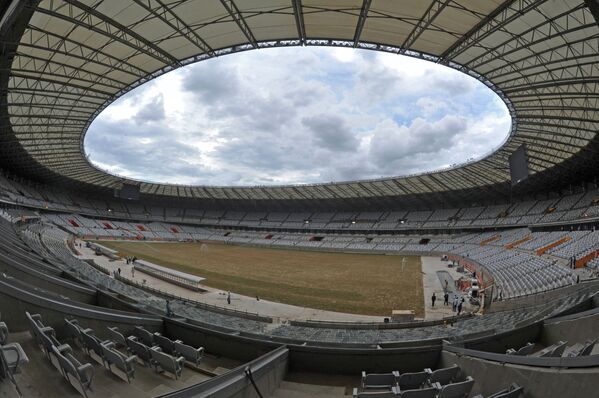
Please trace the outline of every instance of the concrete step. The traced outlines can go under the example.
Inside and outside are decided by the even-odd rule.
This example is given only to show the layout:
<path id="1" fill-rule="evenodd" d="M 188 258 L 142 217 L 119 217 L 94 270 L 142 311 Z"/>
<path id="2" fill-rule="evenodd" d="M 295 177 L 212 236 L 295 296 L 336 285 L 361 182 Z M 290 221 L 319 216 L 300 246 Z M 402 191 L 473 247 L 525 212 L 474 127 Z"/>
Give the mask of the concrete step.
<path id="1" fill-rule="evenodd" d="M 338 397 L 345 397 L 345 387 L 307 384 L 283 381 L 279 389 L 278 389 L 273 393 L 272 397 L 281 398 L 307 398 L 311 397 L 315 398 Z"/>

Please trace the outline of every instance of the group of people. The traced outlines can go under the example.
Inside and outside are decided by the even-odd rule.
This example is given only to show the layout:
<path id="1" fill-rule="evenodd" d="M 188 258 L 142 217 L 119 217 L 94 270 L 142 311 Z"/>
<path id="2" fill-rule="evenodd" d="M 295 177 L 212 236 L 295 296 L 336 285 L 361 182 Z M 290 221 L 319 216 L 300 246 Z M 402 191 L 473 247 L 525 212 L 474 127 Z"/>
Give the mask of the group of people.
<path id="1" fill-rule="evenodd" d="M 137 257 L 133 256 L 129 256 L 125 257 L 127 266 L 128 265 L 131 264 L 133 264 L 137 261 Z"/>
<path id="2" fill-rule="evenodd" d="M 463 296 L 454 295 L 454 298 L 452 304 L 453 308 L 453 312 L 457 312 L 457 315 L 460 315 L 462 311 L 465 300 Z M 444 306 L 449 306 L 449 292 L 445 289 L 444 296 Z M 431 298 L 432 304 L 432 308 L 433 306 L 434 308 L 437 297 L 435 292 L 433 292 L 433 294 Z"/>

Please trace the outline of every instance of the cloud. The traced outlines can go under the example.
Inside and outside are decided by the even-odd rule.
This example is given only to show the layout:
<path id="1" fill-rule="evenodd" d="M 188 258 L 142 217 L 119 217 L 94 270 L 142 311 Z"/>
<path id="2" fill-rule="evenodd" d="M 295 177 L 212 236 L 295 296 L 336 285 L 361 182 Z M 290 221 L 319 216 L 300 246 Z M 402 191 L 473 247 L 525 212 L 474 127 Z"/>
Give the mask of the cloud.
<path id="1" fill-rule="evenodd" d="M 344 119 L 337 115 L 320 114 L 312 117 L 303 117 L 302 124 L 308 128 L 312 133 L 315 140 L 318 145 L 329 150 L 336 151 L 348 151 L 355 150 L 359 144 L 359 142 L 356 136 L 347 125 Z"/>
<path id="2" fill-rule="evenodd" d="M 488 88 L 466 75 L 432 63 L 400 56 L 348 49 L 286 48 L 246 52 L 201 62 L 169 73 L 125 95 L 105 110 L 92 124 L 86 136 L 85 147 L 92 161 L 107 170 L 131 177 L 155 182 L 220 185 L 288 184 L 376 178 L 435 169 L 482 155 L 502 142 L 510 127 L 510 120 L 504 105 Z"/>
<path id="3" fill-rule="evenodd" d="M 164 102 L 162 93 L 153 98 L 150 102 L 146 104 L 135 114 L 134 119 L 139 124 L 150 122 L 155 122 L 163 120 L 165 117 Z"/>

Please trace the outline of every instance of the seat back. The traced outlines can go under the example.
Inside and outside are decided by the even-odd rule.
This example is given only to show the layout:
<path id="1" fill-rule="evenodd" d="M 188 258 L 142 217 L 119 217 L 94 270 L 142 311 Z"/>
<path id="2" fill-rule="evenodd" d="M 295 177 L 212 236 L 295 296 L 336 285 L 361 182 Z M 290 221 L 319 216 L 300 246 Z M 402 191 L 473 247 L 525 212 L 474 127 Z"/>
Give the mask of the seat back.
<path id="1" fill-rule="evenodd" d="M 157 345 L 165 352 L 171 354 L 173 353 L 175 349 L 175 345 L 173 341 L 166 337 L 158 333 L 154 333 L 154 340 Z"/>
<path id="2" fill-rule="evenodd" d="M 583 347 L 579 352 L 577 356 L 585 356 L 590 355 L 597 341 L 598 340 L 590 340 L 586 341 L 584 346 Z"/>
<path id="3" fill-rule="evenodd" d="M 466 380 L 461 382 L 448 384 L 442 387 L 442 388 L 438 395 L 438 398 L 464 398 L 468 396 L 472 388 L 474 383 L 474 379 L 472 377 L 468 376 Z"/>
<path id="4" fill-rule="evenodd" d="M 143 344 L 139 342 L 135 336 L 129 336 L 126 341 L 129 349 L 133 354 L 137 355 L 138 358 L 147 363 L 151 361 L 151 356 L 149 348 Z"/>
<path id="5" fill-rule="evenodd" d="M 397 394 L 393 391 L 364 391 L 356 394 L 354 397 L 363 398 L 382 398 L 397 397 Z"/>
<path id="6" fill-rule="evenodd" d="M 515 355 L 524 356 L 529 355 L 533 352 L 534 348 L 534 344 L 530 343 L 526 343 L 528 344 L 520 348 L 515 354 Z"/>
<path id="7" fill-rule="evenodd" d="M 394 374 L 389 373 L 387 374 L 366 374 L 362 381 L 363 387 L 366 388 L 370 387 L 377 388 L 383 388 L 388 387 L 390 388 L 396 384 L 396 379 Z"/>
<path id="8" fill-rule="evenodd" d="M 542 353 L 538 356 L 543 357 L 561 357 L 566 347 L 567 342 L 561 341 L 559 341 L 559 342 L 549 347 L 542 351 Z"/>
<path id="9" fill-rule="evenodd" d="M 447 368 L 443 368 L 433 371 L 430 377 L 430 383 L 438 383 L 444 385 L 449 383 L 456 377 L 459 370 L 459 366 L 455 365 Z"/>
<path id="10" fill-rule="evenodd" d="M 103 353 L 102 345 L 95 335 L 93 335 L 91 331 L 87 332 L 82 330 L 81 333 L 82 341 L 86 349 L 92 351 L 99 356 L 102 357 Z"/>
<path id="11" fill-rule="evenodd" d="M 81 341 L 81 329 L 79 325 L 75 319 L 70 320 L 66 318 L 65 319 L 65 328 L 69 337 L 73 339 L 77 339 Z"/>
<path id="12" fill-rule="evenodd" d="M 107 327 L 111 340 L 118 344 L 120 346 L 125 346 L 127 345 L 126 340 L 123 334 L 119 332 L 118 328 L 116 327 Z"/>
<path id="13" fill-rule="evenodd" d="M 192 363 L 199 364 L 204 352 L 204 347 L 195 348 L 191 346 L 178 341 L 174 342 L 175 347 L 175 351 L 182 356 L 188 361 Z"/>
<path id="14" fill-rule="evenodd" d="M 7 325 L 3 322 L 0 322 L 0 345 L 4 345 L 7 343 L 8 339 L 8 335 L 9 333 Z"/>
<path id="15" fill-rule="evenodd" d="M 423 371 L 424 372 L 405 373 L 401 374 L 399 380 L 399 386 L 401 390 L 407 390 L 418 389 L 428 381 L 429 375 L 428 373 Z"/>
<path id="16" fill-rule="evenodd" d="M 146 345 L 150 347 L 155 345 L 154 339 L 154 335 L 140 326 L 136 326 L 135 329 L 135 335 Z"/>
<path id="17" fill-rule="evenodd" d="M 76 378 L 77 379 L 79 379 L 79 375 L 74 364 L 57 349 L 57 347 L 53 346 L 52 347 L 52 351 L 58 360 L 59 364 L 61 368 L 65 374 L 70 374 Z"/>
<path id="18" fill-rule="evenodd" d="M 435 398 L 437 394 L 438 390 L 433 387 L 429 387 L 431 388 L 419 389 L 402 390 L 400 394 L 401 398 Z"/>

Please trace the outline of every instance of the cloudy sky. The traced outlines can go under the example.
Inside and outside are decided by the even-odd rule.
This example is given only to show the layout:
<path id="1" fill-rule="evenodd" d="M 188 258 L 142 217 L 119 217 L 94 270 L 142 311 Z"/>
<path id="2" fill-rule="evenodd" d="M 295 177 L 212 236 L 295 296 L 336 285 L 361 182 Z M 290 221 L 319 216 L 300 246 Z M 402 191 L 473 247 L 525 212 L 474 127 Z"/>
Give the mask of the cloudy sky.
<path id="1" fill-rule="evenodd" d="M 85 148 L 93 163 L 110 172 L 129 177 L 153 182 L 210 185 L 257 185 L 323 182 L 395 176 L 433 170 L 482 156 L 502 143 L 509 131 L 510 119 L 505 105 L 493 92 L 474 79 L 445 67 L 407 57 L 361 50 L 320 48 L 284 48 L 250 51 L 201 62 L 169 73 L 130 92 L 109 106 L 91 125 L 85 139 Z"/>

